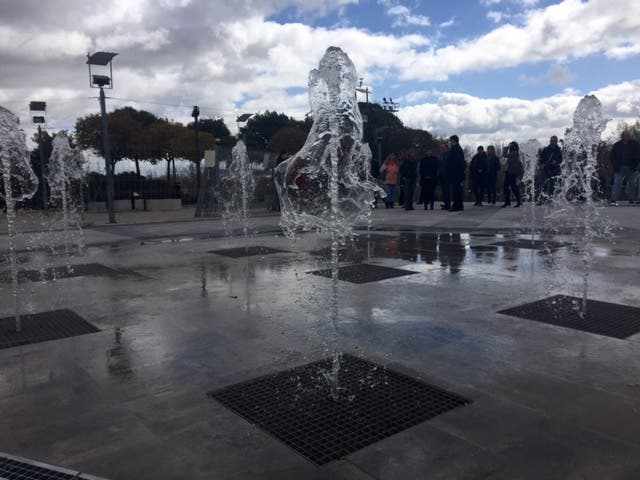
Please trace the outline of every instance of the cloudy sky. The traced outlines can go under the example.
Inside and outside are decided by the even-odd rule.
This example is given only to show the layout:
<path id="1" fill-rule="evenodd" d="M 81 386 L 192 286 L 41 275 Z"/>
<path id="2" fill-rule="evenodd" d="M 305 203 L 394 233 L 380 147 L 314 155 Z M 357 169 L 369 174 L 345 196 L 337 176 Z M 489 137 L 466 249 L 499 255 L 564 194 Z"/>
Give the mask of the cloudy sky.
<path id="1" fill-rule="evenodd" d="M 315 67 L 327 46 L 341 46 L 353 60 L 365 85 L 372 89 L 371 102 L 390 98 L 399 103 L 399 117 L 409 126 L 426 129 L 438 135 L 460 134 L 463 144 L 484 143 L 497 140 L 538 138 L 545 142 L 550 134 L 562 135 L 581 96 L 594 92 L 602 101 L 612 129 L 618 120 L 634 121 L 640 117 L 640 0 L 548 0 L 175 0 L 19 0 L 0 0 L 0 104 L 20 115 L 26 131 L 29 124 L 28 101 L 47 101 L 49 129 L 72 128 L 76 118 L 99 110 L 95 90 L 89 89 L 85 54 L 96 51 L 119 52 L 114 61 L 114 89 L 108 92 L 107 109 L 128 105 L 186 123 L 193 105 L 199 104 L 202 116 L 223 117 L 232 129 L 238 113 L 277 110 L 301 118 L 309 109 L 306 84 L 309 70 Z"/>

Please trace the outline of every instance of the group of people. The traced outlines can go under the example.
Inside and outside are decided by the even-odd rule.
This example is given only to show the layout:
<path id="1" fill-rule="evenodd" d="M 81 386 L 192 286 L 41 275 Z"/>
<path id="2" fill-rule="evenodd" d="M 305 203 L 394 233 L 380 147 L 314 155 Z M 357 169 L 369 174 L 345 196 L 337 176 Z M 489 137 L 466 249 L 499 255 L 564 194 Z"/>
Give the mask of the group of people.
<path id="1" fill-rule="evenodd" d="M 406 210 L 413 210 L 413 200 L 415 188 L 419 181 L 421 189 L 419 204 L 423 204 L 425 209 L 434 210 L 436 188 L 439 184 L 442 196 L 442 209 L 454 212 L 464 210 L 464 185 L 467 167 L 467 163 L 457 135 L 452 135 L 447 143 L 443 141 L 437 156 L 432 147 L 427 149 L 423 158 L 418 163 L 415 151 L 404 152 L 400 161 L 395 154 L 388 155 L 380 169 L 379 179 L 382 183 L 386 192 L 385 208 L 394 208 L 396 186 L 400 184 L 402 197 L 400 202 Z M 488 146 L 486 153 L 483 146 L 479 146 L 469 165 L 470 176 L 475 199 L 475 206 L 482 206 L 485 192 L 489 203 L 495 204 L 497 200 L 497 182 L 501 164 L 494 146 Z M 503 154 L 506 158 L 504 189 L 504 207 L 511 206 L 511 192 L 515 197 L 517 208 L 522 204 L 517 179 L 522 176 L 523 168 L 519 156 L 519 148 L 517 142 L 511 142 Z"/>
<path id="2" fill-rule="evenodd" d="M 418 162 L 415 150 L 403 152 L 399 159 L 394 153 L 388 156 L 379 170 L 378 180 L 383 184 L 386 195 L 385 208 L 394 208 L 396 188 L 400 187 L 399 203 L 407 210 L 414 210 L 413 201 L 416 184 L 421 187 L 419 204 L 423 204 L 425 210 L 434 209 L 436 186 L 440 186 L 442 201 L 441 209 L 454 212 L 463 210 L 464 185 L 467 167 L 464 152 L 460 146 L 458 136 L 452 135 L 447 142 L 442 142 L 437 156 L 433 148 L 427 148 L 423 157 Z M 524 171 L 518 143 L 514 141 L 503 149 L 502 156 L 505 160 L 501 162 L 494 146 L 478 146 L 475 154 L 468 165 L 471 187 L 475 200 L 474 206 L 483 206 L 485 198 L 489 204 L 495 205 L 497 200 L 497 186 L 500 169 L 504 172 L 503 188 L 504 194 L 503 208 L 511 206 L 512 194 L 515 200 L 515 208 L 520 207 L 522 203 L 520 184 Z M 614 173 L 610 201 L 611 205 L 616 206 L 622 190 L 622 183 L 626 182 L 629 203 L 635 202 L 637 181 L 640 176 L 640 143 L 634 140 L 630 132 L 626 130 L 621 133 L 621 139 L 612 146 L 610 160 Z M 550 139 L 548 145 L 538 152 L 538 179 L 536 193 L 538 205 L 549 202 L 557 192 L 563 166 L 563 152 L 558 143 L 558 137 L 554 135 Z"/>

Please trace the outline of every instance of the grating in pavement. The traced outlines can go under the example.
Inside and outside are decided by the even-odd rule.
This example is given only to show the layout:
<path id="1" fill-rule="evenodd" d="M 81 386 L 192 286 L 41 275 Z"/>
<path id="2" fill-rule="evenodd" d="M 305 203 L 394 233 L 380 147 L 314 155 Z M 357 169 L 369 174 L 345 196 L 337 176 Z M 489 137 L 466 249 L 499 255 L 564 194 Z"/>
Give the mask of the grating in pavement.
<path id="1" fill-rule="evenodd" d="M 551 250 L 572 245 L 569 243 L 546 240 L 518 239 L 514 239 L 512 240 L 508 240 L 492 243 L 493 246 L 500 246 L 510 248 L 518 248 L 540 250 Z"/>
<path id="2" fill-rule="evenodd" d="M 503 314 L 563 327 L 620 339 L 625 339 L 640 332 L 640 308 L 612 303 L 593 300 L 587 300 L 586 314 L 583 318 L 580 314 L 582 303 L 582 298 L 562 295 L 558 295 L 497 312 Z"/>
<path id="3" fill-rule="evenodd" d="M 43 271 L 37 270 L 29 270 L 19 271 L 18 276 L 19 281 L 24 281 L 26 280 L 35 282 L 40 281 L 49 281 L 56 279 L 69 278 L 83 276 L 106 276 L 115 277 L 121 275 L 119 271 L 98 263 L 90 263 L 67 266 L 49 267 Z M 11 281 L 6 275 L 2 277 L 4 281 Z"/>
<path id="4" fill-rule="evenodd" d="M 359 264 L 338 268 L 338 279 L 349 282 L 359 284 L 379 281 L 402 276 L 416 274 L 417 272 L 369 264 Z M 332 269 L 325 269 L 316 271 L 306 272 L 310 274 L 332 278 Z"/>
<path id="5" fill-rule="evenodd" d="M 51 466 L 40 462 L 36 462 L 31 460 L 0 453 L 0 479 L 5 480 L 101 480 L 93 476 L 83 474 L 79 472 Z"/>
<path id="6" fill-rule="evenodd" d="M 22 327 L 20 332 L 16 332 L 16 324 L 15 317 L 0 318 L 0 349 L 10 348 L 21 345 L 30 344 L 99 332 L 100 330 L 87 322 L 74 312 L 67 309 L 51 311 L 20 316 Z"/>
<path id="7" fill-rule="evenodd" d="M 226 249 L 214 250 L 207 252 L 230 257 L 234 258 L 238 258 L 252 256 L 265 255 L 275 253 L 290 253 L 283 250 L 274 249 L 269 247 L 259 246 L 251 246 L 247 247 L 241 247 Z"/>
<path id="8" fill-rule="evenodd" d="M 470 400 L 365 360 L 343 353 L 339 358 L 338 388 L 339 394 L 336 400 L 331 395 L 331 376 L 333 359 L 326 359 L 210 392 L 209 395 L 242 417 L 274 436 L 318 465 L 339 459 L 371 444 L 455 408 L 470 404 Z"/>

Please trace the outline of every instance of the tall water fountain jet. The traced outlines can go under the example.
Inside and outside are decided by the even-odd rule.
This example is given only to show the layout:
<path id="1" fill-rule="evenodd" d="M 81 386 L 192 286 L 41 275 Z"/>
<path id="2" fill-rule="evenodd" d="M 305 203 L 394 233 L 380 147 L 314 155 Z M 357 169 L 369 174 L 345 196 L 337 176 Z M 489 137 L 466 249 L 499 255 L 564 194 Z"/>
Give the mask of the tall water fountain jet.
<path id="1" fill-rule="evenodd" d="M 366 223 L 370 215 L 375 192 L 382 190 L 370 180 L 369 169 L 371 152 L 367 144 L 362 142 L 363 127 L 355 93 L 359 77 L 351 60 L 339 47 L 329 47 L 320 61 L 318 68 L 309 73 L 309 95 L 313 119 L 313 124 L 304 146 L 294 155 L 275 168 L 276 186 L 281 205 L 281 226 L 288 237 L 295 238 L 296 233 L 302 231 L 313 231 L 330 236 L 331 246 L 332 294 L 330 316 L 336 332 L 338 324 L 338 247 L 353 237 L 355 224 Z M 332 384 L 332 395 L 335 399 L 339 395 L 338 376 L 340 362 L 340 354 L 334 349 L 333 353 Z"/>
<path id="2" fill-rule="evenodd" d="M 222 193 L 221 197 L 223 206 L 223 219 L 227 233 L 231 234 L 235 223 L 240 223 L 245 241 L 245 247 L 249 232 L 249 210 L 255 188 L 255 181 L 248 155 L 246 146 L 243 140 L 239 140 L 232 150 L 232 161 L 229 167 L 229 175 L 221 181 Z"/>
<path id="3" fill-rule="evenodd" d="M 306 230 L 329 234 L 336 241 L 352 237 L 354 225 L 365 222 L 370 213 L 374 192 L 382 190 L 369 179 L 368 170 L 371 154 L 367 144 L 362 142 L 362 119 L 355 96 L 358 77 L 354 66 L 349 57 L 338 47 L 329 47 L 321 60 L 318 68 L 311 71 L 309 77 L 310 101 L 314 122 L 303 148 L 278 166 L 275 171 L 276 185 L 281 204 L 281 224 L 286 234 L 293 238 L 297 231 Z"/>
<path id="4" fill-rule="evenodd" d="M 77 247 L 80 255 L 84 247 L 84 239 L 81 224 L 81 203 L 75 200 L 72 191 L 73 184 L 83 181 L 84 175 L 84 159 L 79 149 L 71 147 L 68 137 L 62 133 L 57 133 L 52 142 L 52 151 L 49 161 L 48 181 L 50 188 L 50 203 L 55 205 L 59 202 L 62 210 L 65 253 L 68 259 L 70 255 L 69 246 L 70 242 L 69 226 L 75 226 L 78 232 Z"/>
<path id="5" fill-rule="evenodd" d="M 3 179 L 0 189 L 0 196 L 5 200 L 12 287 L 12 292 L 14 299 L 14 310 L 16 322 L 16 331 L 21 331 L 20 306 L 18 293 L 18 278 L 17 261 L 15 247 L 15 237 L 16 233 L 15 224 L 15 203 L 32 197 L 38 189 L 38 180 L 30 165 L 30 156 L 25 143 L 25 134 L 20 130 L 18 118 L 7 109 L 0 107 L 0 169 Z"/>
<path id="6" fill-rule="evenodd" d="M 537 139 L 531 139 L 521 145 L 522 162 L 524 167 L 523 182 L 525 190 L 522 193 L 522 199 L 528 201 L 529 231 L 532 243 L 535 238 L 536 214 L 535 185 L 535 177 L 538 161 L 538 156 L 542 146 Z"/>
<path id="7" fill-rule="evenodd" d="M 578 307 L 580 315 L 584 317 L 587 312 L 588 281 L 591 267 L 593 242 L 595 237 L 612 237 L 612 222 L 602 214 L 603 210 L 602 203 L 595 202 L 594 195 L 600 182 L 597 170 L 597 149 L 608 120 L 604 118 L 600 101 L 593 95 L 587 95 L 579 103 L 574 113 L 572 128 L 568 129 L 565 135 L 561 180 L 547 213 L 547 218 L 559 226 L 570 226 L 582 260 L 583 267 L 582 284 L 582 305 Z"/>

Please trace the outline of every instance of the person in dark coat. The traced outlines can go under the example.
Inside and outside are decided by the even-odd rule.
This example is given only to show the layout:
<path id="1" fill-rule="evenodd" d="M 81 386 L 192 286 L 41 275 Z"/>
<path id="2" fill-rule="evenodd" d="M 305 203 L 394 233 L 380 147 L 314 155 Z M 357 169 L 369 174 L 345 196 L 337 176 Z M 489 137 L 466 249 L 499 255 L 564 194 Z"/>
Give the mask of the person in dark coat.
<path id="1" fill-rule="evenodd" d="M 487 202 L 495 205 L 497 198 L 496 186 L 499 172 L 501 167 L 500 161 L 498 157 L 494 146 L 487 146 L 487 169 L 486 180 Z"/>
<path id="2" fill-rule="evenodd" d="M 634 203 L 636 192 L 635 174 L 640 164 L 640 145 L 637 141 L 633 140 L 630 131 L 626 130 L 622 132 L 620 140 L 614 144 L 610 153 L 610 157 L 614 171 L 614 179 L 611 198 L 611 205 L 617 206 L 617 202 L 621 191 L 622 181 L 626 179 L 627 187 L 627 197 L 630 203 Z"/>
<path id="3" fill-rule="evenodd" d="M 403 205 L 406 211 L 414 210 L 413 203 L 417 177 L 417 168 L 416 153 L 412 150 L 406 154 L 405 158 L 400 168 L 400 171 L 402 182 L 404 189 L 404 200 Z"/>
<path id="4" fill-rule="evenodd" d="M 420 181 L 423 201 L 425 211 L 429 206 L 432 211 L 434 209 L 435 191 L 438 175 L 438 165 L 439 159 L 434 154 L 433 148 L 428 148 L 426 151 L 426 155 L 421 159 L 419 167 Z"/>
<path id="5" fill-rule="evenodd" d="M 457 135 L 452 135 L 449 140 L 450 146 L 447 164 L 447 174 L 451 187 L 452 203 L 450 211 L 460 211 L 464 210 L 463 199 L 463 183 L 465 179 L 466 163 L 463 151 L 459 144 L 459 139 Z"/>
<path id="6" fill-rule="evenodd" d="M 555 188 L 557 180 L 561 173 L 562 157 L 562 151 L 558 145 L 558 140 L 557 136 L 551 136 L 549 145 L 544 148 L 540 153 L 540 164 L 541 171 L 540 184 L 541 194 L 539 204 L 549 200 L 554 196 Z"/>
<path id="7" fill-rule="evenodd" d="M 510 198 L 510 192 L 513 192 L 517 202 L 514 208 L 521 207 L 521 202 L 520 193 L 518 184 L 519 182 L 518 178 L 522 176 L 523 172 L 523 166 L 519 158 L 519 145 L 515 142 L 511 142 L 509 145 L 507 150 L 504 155 L 507 159 L 507 163 L 505 168 L 504 195 L 505 203 L 501 208 L 509 207 L 511 203 Z"/>
<path id="8" fill-rule="evenodd" d="M 484 195 L 484 189 L 486 184 L 486 180 L 488 168 L 488 159 L 483 146 L 477 147 L 477 153 L 472 158 L 470 164 L 470 174 L 475 201 L 474 206 L 483 206 L 482 202 Z"/>
<path id="9" fill-rule="evenodd" d="M 447 165 L 448 161 L 449 149 L 447 144 L 444 141 L 440 146 L 440 155 L 438 161 L 438 166 L 439 180 L 441 188 L 443 205 L 441 205 L 441 209 L 448 210 L 451 208 L 450 198 L 451 200 L 451 192 L 449 180 L 447 175 L 448 169 Z"/>
<path id="10" fill-rule="evenodd" d="M 279 196 L 275 187 L 275 169 L 279 164 L 283 162 L 289 158 L 289 154 L 286 149 L 282 149 L 280 153 L 274 162 L 272 170 L 272 181 L 274 185 L 274 201 L 272 206 L 272 210 L 276 211 L 280 211 L 281 209 L 280 203 Z"/>

